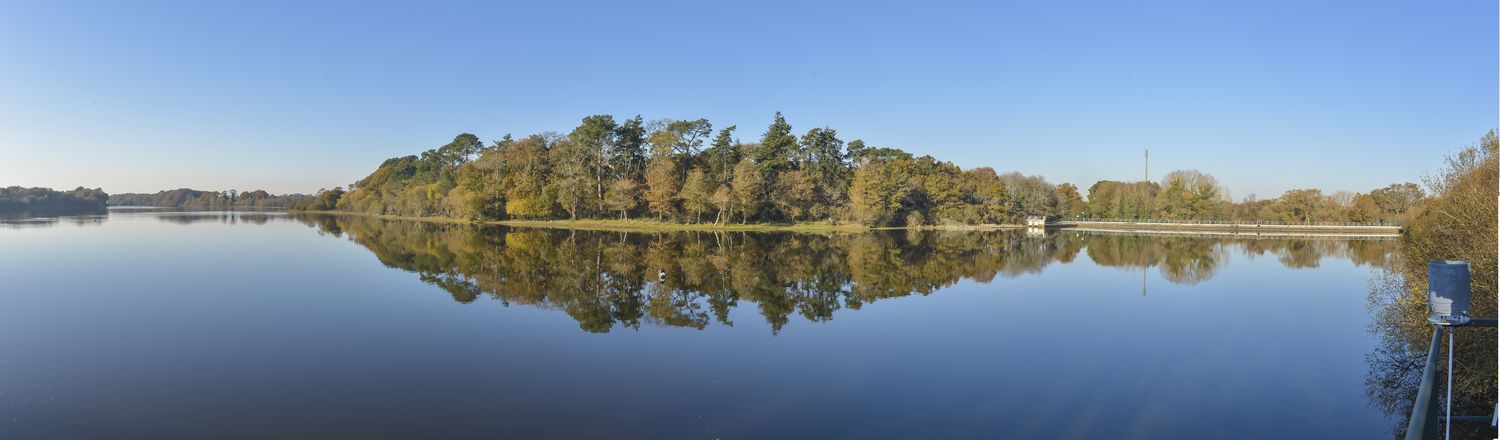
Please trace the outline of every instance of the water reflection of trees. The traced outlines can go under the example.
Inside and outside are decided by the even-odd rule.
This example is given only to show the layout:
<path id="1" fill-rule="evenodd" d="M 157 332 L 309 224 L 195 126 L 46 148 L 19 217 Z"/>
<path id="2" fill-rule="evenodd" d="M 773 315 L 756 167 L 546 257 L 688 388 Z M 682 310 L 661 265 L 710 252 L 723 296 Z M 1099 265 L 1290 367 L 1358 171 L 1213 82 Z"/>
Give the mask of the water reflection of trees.
<path id="1" fill-rule="evenodd" d="M 1318 267 L 1324 258 L 1335 258 L 1349 261 L 1362 266 L 1386 267 L 1394 263 L 1397 247 L 1394 240 L 1347 238 L 1336 239 L 1318 238 L 1291 238 L 1219 237 L 1125 234 L 1101 234 L 1086 236 L 1088 254 L 1093 261 L 1103 266 L 1139 269 L 1158 268 L 1162 277 L 1176 284 L 1196 284 L 1212 278 L 1227 262 L 1230 250 L 1236 250 L 1251 257 L 1270 256 L 1286 267 L 1296 269 Z"/>
<path id="2" fill-rule="evenodd" d="M 147 215 L 160 222 L 186 225 L 204 223 L 239 224 L 261 225 L 276 220 L 287 220 L 283 213 L 246 211 L 216 211 L 208 212 L 145 210 L 130 210 L 123 213 L 100 210 L 72 211 L 64 213 L 30 211 L 0 213 L 0 228 L 43 228 L 64 225 L 87 226 L 101 225 L 114 215 Z"/>
<path id="3" fill-rule="evenodd" d="M 0 228 L 13 229 L 48 228 L 64 225 L 77 226 L 92 226 L 102 224 L 106 217 L 102 215 L 87 215 L 58 217 L 46 216 L 40 216 L 30 217 L 22 215 L 12 218 L 0 217 Z"/>
<path id="4" fill-rule="evenodd" d="M 84 226 L 96 224 L 102 222 L 102 218 L 107 212 L 103 207 L 63 206 L 59 207 L 40 207 L 23 209 L 11 208 L 0 208 L 0 227 L 13 229 L 57 226 L 61 224 L 68 224 Z"/>
<path id="5" fill-rule="evenodd" d="M 644 324 L 702 329 L 712 323 L 731 325 L 730 311 L 744 302 L 752 303 L 776 333 L 795 315 L 812 322 L 829 320 L 841 309 L 856 309 L 881 299 L 929 294 L 965 279 L 983 283 L 1040 272 L 1051 263 L 1069 263 L 1084 251 L 1098 265 L 1128 268 L 1156 268 L 1173 283 L 1197 283 L 1209 278 L 1226 263 L 1229 249 L 1256 243 L 1254 252 L 1281 255 L 1314 251 L 1327 255 L 1368 254 L 1359 261 L 1384 261 L 1393 249 L 1390 242 L 1354 245 L 1341 240 L 1312 245 L 1290 240 L 1277 245 L 1260 240 L 1060 233 L 1034 238 L 1018 232 L 991 231 L 979 232 L 911 231 L 829 234 L 710 232 L 643 233 L 497 227 L 385 220 L 366 217 L 300 215 L 295 218 L 329 235 L 344 236 L 372 251 L 385 266 L 418 273 L 421 279 L 448 292 L 457 302 L 468 303 L 486 297 L 508 304 L 520 304 L 560 310 L 577 320 L 583 330 L 605 333 L 616 326 L 636 328 Z"/>
<path id="6" fill-rule="evenodd" d="M 274 220 L 281 220 L 286 219 L 286 215 L 278 213 L 223 211 L 213 211 L 211 212 L 158 212 L 152 214 L 157 220 L 168 223 L 183 224 L 209 223 L 234 224 L 244 223 L 254 225 L 262 225 Z"/>
<path id="7" fill-rule="evenodd" d="M 1377 337 L 1378 345 L 1365 357 L 1369 369 L 1365 382 L 1366 394 L 1371 403 L 1393 419 L 1392 433 L 1396 438 L 1404 434 L 1420 382 L 1425 358 L 1431 342 L 1432 327 L 1426 319 L 1425 279 L 1426 261 L 1399 261 L 1382 270 L 1371 283 L 1369 306 L 1372 318 L 1369 331 Z M 1489 415 L 1494 409 L 1494 397 L 1497 391 L 1496 374 L 1497 342 L 1495 328 L 1475 328 L 1459 329 L 1455 334 L 1454 369 L 1454 415 Z M 1496 431 L 1485 423 L 1453 425 L 1453 438 L 1494 439 Z M 1497 309 L 1492 302 L 1475 301 L 1471 316 L 1494 317 Z M 1437 385 L 1437 393 L 1446 393 L 1445 373 L 1439 372 L 1441 379 Z M 1492 280 L 1495 269 L 1476 266 L 1475 271 L 1488 270 Z M 1447 351 L 1445 346 L 1441 355 L 1445 364 Z"/>
<path id="8" fill-rule="evenodd" d="M 1196 237 L 1151 236 L 1141 235 L 1105 235 L 1091 237 L 1087 248 L 1089 256 L 1097 263 L 1105 266 L 1146 269 L 1152 267 L 1159 267 L 1162 276 L 1173 283 L 1184 284 L 1195 284 L 1211 278 L 1227 259 L 1226 242 Z"/>

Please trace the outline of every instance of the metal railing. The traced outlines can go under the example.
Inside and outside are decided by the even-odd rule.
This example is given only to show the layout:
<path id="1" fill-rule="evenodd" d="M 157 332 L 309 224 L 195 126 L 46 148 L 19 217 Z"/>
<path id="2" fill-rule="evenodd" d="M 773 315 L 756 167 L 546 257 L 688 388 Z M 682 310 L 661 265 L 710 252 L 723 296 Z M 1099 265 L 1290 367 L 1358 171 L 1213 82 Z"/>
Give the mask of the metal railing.
<path id="1" fill-rule="evenodd" d="M 1445 330 L 1451 332 L 1463 327 L 1496 327 L 1497 319 L 1472 319 L 1467 325 L 1457 326 L 1434 325 L 1433 335 L 1422 374 L 1421 380 L 1407 427 L 1404 439 L 1411 440 L 1432 439 L 1439 438 L 1438 431 L 1440 423 L 1439 409 L 1441 405 L 1438 400 L 1439 396 L 1435 390 L 1439 365 L 1439 356 L 1442 345 L 1442 336 Z M 1490 423 L 1495 416 L 1450 416 L 1450 422 L 1474 423 Z"/>
<path id="2" fill-rule="evenodd" d="M 1380 227 L 1401 227 L 1400 222 L 1301 222 L 1267 221 L 1223 220 L 1178 220 L 1156 219 L 1125 219 L 1103 218 L 1069 217 L 1059 217 L 1054 220 L 1060 222 L 1126 223 L 1159 224 L 1225 225 L 1244 226 L 1357 226 Z"/>

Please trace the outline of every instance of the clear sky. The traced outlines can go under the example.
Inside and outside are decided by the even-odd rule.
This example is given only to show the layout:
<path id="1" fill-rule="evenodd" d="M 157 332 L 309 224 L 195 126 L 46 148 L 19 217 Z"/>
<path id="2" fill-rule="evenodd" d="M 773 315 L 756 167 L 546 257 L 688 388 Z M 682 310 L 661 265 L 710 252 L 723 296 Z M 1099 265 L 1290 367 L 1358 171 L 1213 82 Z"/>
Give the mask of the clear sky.
<path id="1" fill-rule="evenodd" d="M 385 159 L 442 145 L 464 131 L 488 140 L 549 130 L 567 132 L 589 113 L 656 118 L 708 118 L 718 127 L 735 124 L 742 140 L 757 140 L 776 110 L 784 112 L 796 132 L 826 125 L 842 137 L 929 155 L 967 167 L 987 166 L 1088 186 L 1100 179 L 1140 179 L 1143 148 L 1150 147 L 1153 179 L 1173 169 L 1196 168 L 1218 177 L 1238 199 L 1252 192 L 1265 199 L 1297 187 L 1363 191 L 1397 181 L 1415 181 L 1441 167 L 1443 156 L 1473 142 L 1497 124 L 1497 13 L 1495 1 L 983 2 L 740 2 L 429 2 L 97 2 L 0 0 L 0 186 L 101 187 L 110 192 L 151 192 L 179 187 L 307 192 L 357 181 Z"/>

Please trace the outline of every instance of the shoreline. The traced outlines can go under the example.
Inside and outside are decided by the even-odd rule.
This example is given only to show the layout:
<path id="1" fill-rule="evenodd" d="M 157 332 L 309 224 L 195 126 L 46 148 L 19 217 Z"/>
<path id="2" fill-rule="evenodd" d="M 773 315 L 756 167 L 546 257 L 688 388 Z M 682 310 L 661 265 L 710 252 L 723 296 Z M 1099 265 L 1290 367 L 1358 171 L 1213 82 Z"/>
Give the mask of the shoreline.
<path id="1" fill-rule="evenodd" d="M 946 225 L 914 227 L 872 227 L 855 223 L 730 223 L 724 224 L 702 223 L 677 223 L 645 219 L 515 220 L 476 220 L 439 216 L 404 216 L 342 211 L 266 209 L 245 210 L 245 212 L 280 212 L 290 214 L 306 214 L 354 216 L 393 220 L 440 223 L 583 230 L 651 232 L 782 232 L 805 233 L 853 233 L 883 230 L 968 231 L 1021 230 L 1038 229 L 1018 224 Z M 1234 224 L 1187 224 L 1136 222 L 1080 222 L 1063 221 L 1046 225 L 1046 231 L 1114 232 L 1195 235 L 1290 237 L 1305 236 L 1348 237 L 1400 237 L 1404 232 L 1399 226 Z M 113 206 L 109 209 L 132 210 L 190 210 L 193 208 L 178 208 Z"/>
<path id="2" fill-rule="evenodd" d="M 1051 231 L 1074 231 L 1093 234 L 1112 234 L 1199 237 L 1247 238 L 1298 238 L 1307 239 L 1326 238 L 1349 239 L 1396 239 L 1401 237 L 1401 233 L 1366 233 L 1354 231 L 1307 231 L 1303 232 L 1293 231 L 1235 231 L 1220 229 L 1161 229 L 1101 228 L 1079 227 L 1050 228 Z"/>
<path id="3" fill-rule="evenodd" d="M 494 220 L 480 221 L 448 217 L 426 217 L 400 216 L 341 211 L 307 211 L 287 210 L 288 213 L 356 216 L 395 220 L 461 224 L 492 225 L 519 227 L 609 231 L 676 232 L 707 231 L 714 232 L 783 232 L 806 233 L 861 232 L 882 230 L 982 231 L 995 230 L 1016 230 L 1025 229 L 1025 225 L 1001 224 L 950 226 L 896 227 L 873 227 L 857 224 L 811 223 L 749 223 L 743 224 L 729 223 L 723 224 L 701 223 L 675 223 L 650 220 L 593 219 L 581 220 Z"/>
<path id="4" fill-rule="evenodd" d="M 1282 224 L 1249 222 L 1237 223 L 1186 223 L 1115 221 L 1062 221 L 1046 225 L 1050 229 L 1058 229 L 1163 232 L 1190 233 L 1218 233 L 1240 235 L 1284 235 L 1311 234 L 1391 236 L 1401 236 L 1404 231 L 1403 227 L 1396 225 L 1335 224 Z"/>

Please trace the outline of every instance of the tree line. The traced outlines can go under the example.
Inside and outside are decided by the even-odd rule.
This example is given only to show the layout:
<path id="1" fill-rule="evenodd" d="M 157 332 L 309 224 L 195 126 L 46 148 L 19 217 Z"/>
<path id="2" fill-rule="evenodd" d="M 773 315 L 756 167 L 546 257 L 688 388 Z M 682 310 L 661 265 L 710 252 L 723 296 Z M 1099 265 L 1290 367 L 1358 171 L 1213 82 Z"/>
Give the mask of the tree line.
<path id="1" fill-rule="evenodd" d="M 98 188 L 91 189 L 80 187 L 67 192 L 38 187 L 30 188 L 17 186 L 0 188 L 0 211 L 97 211 L 104 210 L 111 196 Z"/>
<path id="2" fill-rule="evenodd" d="M 756 142 L 739 142 L 734 125 L 715 130 L 707 119 L 645 121 L 640 115 L 619 122 L 611 115 L 587 116 L 569 133 L 546 132 L 517 139 L 508 135 L 487 145 L 471 133 L 460 134 L 447 144 L 415 155 L 387 159 L 373 173 L 343 189 L 324 190 L 291 206 L 295 209 L 344 211 L 412 217 L 440 216 L 476 220 L 527 219 L 649 219 L 686 223 L 811 222 L 858 223 L 873 226 L 910 226 L 1017 223 L 1025 216 L 1188 219 L 1197 220 L 1355 221 L 1400 221 L 1425 197 L 1417 184 L 1397 184 L 1365 193 L 1325 194 L 1315 189 L 1292 190 L 1275 199 L 1234 202 L 1213 176 L 1194 170 L 1172 171 L 1160 182 L 1098 181 L 1088 188 L 1086 199 L 1078 186 L 984 167 L 965 170 L 952 163 L 890 147 L 872 147 L 858 139 L 845 142 L 833 128 L 814 128 L 798 136 L 779 112 Z"/>
<path id="3" fill-rule="evenodd" d="M 844 142 L 832 128 L 815 128 L 798 137 L 779 112 L 758 143 L 741 143 L 734 138 L 734 125 L 715 131 L 706 119 L 645 121 L 639 116 L 619 122 L 609 115 L 588 116 L 570 134 L 544 133 L 517 139 L 508 136 L 487 146 L 472 134 L 461 134 L 448 144 L 413 156 L 389 159 L 367 177 L 342 190 L 320 192 L 318 207 L 377 214 L 409 216 L 446 216 L 473 219 L 549 219 L 652 218 L 657 220 L 699 223 L 758 222 L 857 221 L 874 225 L 917 225 L 941 222 L 998 223 L 1007 220 L 1007 202 L 1003 185 L 993 169 L 963 170 L 952 164 L 890 148 L 870 148 L 859 140 Z"/>
<path id="4" fill-rule="evenodd" d="M 1426 196 L 1421 187 L 1413 183 L 1398 183 L 1364 193 L 1338 192 L 1327 194 L 1318 189 L 1293 189 L 1274 199 L 1257 199 L 1253 194 L 1237 202 L 1231 202 L 1225 189 L 1210 175 L 1194 170 L 1179 170 L 1168 174 L 1161 182 L 1133 182 L 1099 181 L 1090 188 L 1088 201 L 1063 213 L 1066 217 L 1076 215 L 1099 218 L 1139 219 L 1275 221 L 1294 223 L 1327 222 L 1402 222 L 1411 216 Z"/>
<path id="5" fill-rule="evenodd" d="M 205 191 L 181 188 L 151 194 L 137 193 L 123 193 L 114 195 L 110 200 L 110 205 L 191 208 L 228 209 L 237 208 L 262 209 L 281 209 L 290 208 L 299 202 L 315 197 L 303 194 L 295 194 L 273 195 L 263 190 L 243 191 L 234 190 L 222 191 Z"/>

